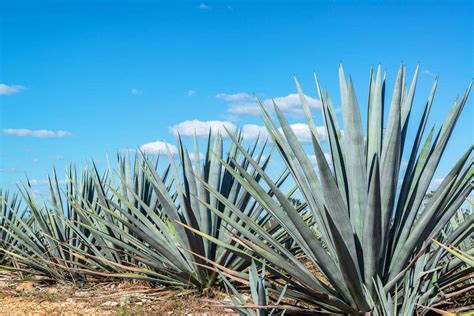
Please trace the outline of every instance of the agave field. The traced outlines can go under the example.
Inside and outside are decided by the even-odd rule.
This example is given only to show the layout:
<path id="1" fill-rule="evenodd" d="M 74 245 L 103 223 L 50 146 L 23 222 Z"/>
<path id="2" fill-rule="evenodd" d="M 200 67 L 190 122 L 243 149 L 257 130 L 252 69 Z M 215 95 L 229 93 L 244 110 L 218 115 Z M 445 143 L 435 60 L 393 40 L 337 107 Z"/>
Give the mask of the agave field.
<path id="1" fill-rule="evenodd" d="M 262 119 L 267 131 L 259 140 L 249 144 L 237 131 L 228 130 L 227 135 L 209 134 L 203 160 L 197 141 L 189 148 L 178 138 L 179 155 L 152 156 L 139 152 L 131 159 L 128 154 L 117 154 L 116 161 L 103 171 L 92 162 L 81 171 L 71 165 L 67 173 L 67 183 L 63 184 L 54 172 L 49 178 L 49 197 L 38 198 L 27 179 L 16 192 L 0 191 L 0 266 L 21 276 L 39 275 L 51 281 L 84 284 L 89 277 L 110 281 L 124 279 L 142 280 L 153 286 L 192 289 L 199 293 L 214 290 L 226 291 L 233 305 L 227 304 L 241 315 L 301 314 L 410 315 L 454 308 L 467 310 L 474 299 L 474 272 L 473 221 L 470 198 L 473 182 L 472 145 L 454 162 L 441 184 L 433 191 L 431 184 L 457 122 L 467 102 L 472 82 L 461 98 L 453 103 L 443 122 L 431 127 L 428 123 L 438 81 L 436 77 L 425 103 L 414 104 L 418 67 L 411 81 L 407 80 L 405 67 L 401 65 L 390 98 L 386 97 L 386 77 L 379 68 L 370 72 L 366 115 L 367 127 L 362 125 L 361 112 L 352 80 L 339 68 L 342 121 L 327 91 L 323 92 L 315 75 L 327 139 L 322 139 L 299 82 L 295 81 L 312 139 L 312 146 L 302 145 L 276 103 L 271 109 L 261 104 Z"/>

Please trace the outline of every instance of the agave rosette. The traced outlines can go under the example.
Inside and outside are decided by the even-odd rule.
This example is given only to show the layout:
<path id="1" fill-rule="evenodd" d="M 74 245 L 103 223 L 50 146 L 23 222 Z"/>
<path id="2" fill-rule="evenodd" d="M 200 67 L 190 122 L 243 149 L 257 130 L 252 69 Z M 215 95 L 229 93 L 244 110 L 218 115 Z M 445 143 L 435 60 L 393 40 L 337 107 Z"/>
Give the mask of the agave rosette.
<path id="1" fill-rule="evenodd" d="M 289 200 L 235 139 L 230 135 L 236 145 L 264 181 L 271 189 L 271 193 L 266 192 L 247 171 L 234 162 L 232 166 L 223 162 L 226 167 L 259 204 L 264 207 L 300 247 L 305 256 L 324 276 L 324 280 L 319 279 L 299 260 L 283 248 L 273 237 L 257 226 L 241 212 L 241 223 L 225 219 L 242 235 L 236 239 L 250 250 L 250 254 L 265 259 L 279 276 L 285 275 L 291 279 L 287 292 L 289 296 L 334 312 L 361 313 L 372 311 L 380 305 L 380 297 L 401 293 L 398 302 L 403 300 L 403 284 L 407 273 L 419 273 L 406 282 L 413 282 L 422 272 L 426 276 L 419 288 L 431 293 L 416 299 L 419 304 L 427 302 L 436 295 L 437 288 L 428 280 L 435 273 L 428 268 L 438 265 L 437 259 L 430 256 L 433 250 L 429 237 L 438 237 L 472 190 L 472 164 L 470 160 L 472 146 L 462 155 L 427 202 L 423 203 L 438 165 L 457 121 L 464 107 L 471 88 L 471 83 L 461 100 L 454 102 L 443 124 L 436 134 L 434 127 L 426 134 L 427 121 L 431 109 L 438 79 L 434 83 L 413 140 L 406 138 L 412 109 L 418 74 L 418 67 L 410 86 L 406 87 L 405 67 L 401 66 L 393 92 L 387 121 L 384 129 L 385 77 L 378 68 L 376 75 L 372 70 L 369 82 L 369 96 L 365 134 L 352 80 L 348 84 L 341 66 L 339 72 L 343 125 L 341 129 L 331 100 L 327 92 L 323 94 L 315 75 L 316 84 L 321 103 L 331 161 L 327 161 L 314 119 L 300 86 L 295 80 L 312 138 L 312 145 L 317 164 L 317 170 L 313 169 L 309 156 L 277 105 L 273 105 L 280 128 L 267 110 L 261 105 L 263 120 L 269 135 L 279 152 L 312 216 L 321 238 L 317 236 L 315 228 L 303 220 Z M 231 208 L 233 203 L 207 185 L 208 192 Z M 472 215 L 459 231 L 447 239 L 462 236 L 472 220 Z M 402 157 L 409 157 L 404 173 L 400 170 Z M 425 256 L 423 266 L 415 259 Z"/>

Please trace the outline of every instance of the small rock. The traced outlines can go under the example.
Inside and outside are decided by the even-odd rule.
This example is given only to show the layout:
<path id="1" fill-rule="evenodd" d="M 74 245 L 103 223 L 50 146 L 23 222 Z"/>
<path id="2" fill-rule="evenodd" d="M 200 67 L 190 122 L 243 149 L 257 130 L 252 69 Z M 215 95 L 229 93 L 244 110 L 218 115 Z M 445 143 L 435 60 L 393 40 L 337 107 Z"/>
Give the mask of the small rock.
<path id="1" fill-rule="evenodd" d="M 130 297 L 128 296 L 124 296 L 120 298 L 120 306 L 124 306 L 130 303 Z"/>
<path id="2" fill-rule="evenodd" d="M 58 293 L 58 289 L 56 288 L 48 288 L 44 290 L 46 291 L 45 292 L 49 293 L 50 294 L 56 294 Z"/>
<path id="3" fill-rule="evenodd" d="M 103 303 L 102 302 L 101 306 L 110 307 L 114 307 L 119 305 L 119 303 L 114 301 L 107 301 Z"/>
<path id="4" fill-rule="evenodd" d="M 17 292 L 18 291 L 30 292 L 34 290 L 34 287 L 32 282 L 21 282 L 16 288 Z"/>

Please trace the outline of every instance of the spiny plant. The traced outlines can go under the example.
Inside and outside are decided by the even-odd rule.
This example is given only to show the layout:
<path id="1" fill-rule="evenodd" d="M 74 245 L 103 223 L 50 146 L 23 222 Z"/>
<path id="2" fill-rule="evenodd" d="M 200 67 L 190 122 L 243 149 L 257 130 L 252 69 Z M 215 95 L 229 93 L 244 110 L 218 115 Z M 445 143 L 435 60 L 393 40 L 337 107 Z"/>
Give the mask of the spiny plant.
<path id="1" fill-rule="evenodd" d="M 267 276 L 266 274 L 265 263 L 263 263 L 260 273 L 259 272 L 256 264 L 253 260 L 248 272 L 248 278 L 239 280 L 244 283 L 247 283 L 250 289 L 251 298 L 246 298 L 227 278 L 225 275 L 218 270 L 224 282 L 225 287 L 233 304 L 232 308 L 238 311 L 240 315 L 245 316 L 269 316 L 278 314 L 283 315 L 286 311 L 280 303 L 285 294 L 286 286 L 285 286 L 273 302 L 270 294 L 270 290 L 265 281 Z"/>
<path id="2" fill-rule="evenodd" d="M 1 209 L 0 216 L 0 227 L 7 227 L 11 223 L 15 225 L 17 218 L 22 218 L 24 214 L 20 210 L 20 205 L 21 201 L 17 193 L 12 195 L 8 191 L 0 190 L 0 205 Z M 3 248 L 7 249 L 15 245 L 15 238 L 8 231 L 4 229 L 0 229 L 0 248 Z M 5 252 L 0 252 L 0 265 L 6 264 L 11 258 L 8 257 Z"/>
<path id="3" fill-rule="evenodd" d="M 28 181 L 21 189 L 27 216 L 22 216 L 15 205 L 2 198 L 2 239 L 1 252 L 20 265 L 17 269 L 27 269 L 32 273 L 46 275 L 53 279 L 80 281 L 87 276 L 131 278 L 142 279 L 168 285 L 202 288 L 211 288 L 218 280 L 218 274 L 208 268 L 208 262 L 215 262 L 238 271 L 244 270 L 251 262 L 182 227 L 195 229 L 227 242 L 232 242 L 225 232 L 229 228 L 225 222 L 198 202 L 199 197 L 233 218 L 233 214 L 207 192 L 195 178 L 196 174 L 202 176 L 206 182 L 237 204 L 241 210 L 251 217 L 293 251 L 298 251 L 293 242 L 275 221 L 271 221 L 268 213 L 254 201 L 251 197 L 211 153 L 220 153 L 220 158 L 224 155 L 223 140 L 218 134 L 212 143 L 210 134 L 206 153 L 202 166 L 198 147 L 196 142 L 194 163 L 180 140 L 178 161 L 170 154 L 161 175 L 157 171 L 159 158 L 137 155 L 132 164 L 128 155 L 117 155 L 117 173 L 111 167 L 100 175 L 94 163 L 85 168 L 79 178 L 74 167 L 70 168 L 64 188 L 55 174 L 49 180 L 49 197 L 47 201 L 36 196 Z M 265 170 L 271 155 L 265 157 L 266 143 L 256 152 L 260 143 L 258 139 L 250 150 Z M 234 145 L 227 155 L 227 161 L 239 159 L 240 153 Z M 277 180 L 281 185 L 288 176 L 288 172 L 282 172 Z M 299 212 L 305 212 L 305 204 L 297 203 Z M 249 164 L 243 158 L 239 163 L 247 169 Z M 288 194 L 289 199 L 294 190 Z"/>
<path id="4" fill-rule="evenodd" d="M 436 190 L 426 194 L 471 89 L 471 83 L 460 101 L 455 101 L 441 127 L 427 132 L 426 127 L 437 84 L 436 78 L 412 140 L 407 138 L 418 73 L 417 68 L 410 87 L 406 87 L 406 69 L 402 66 L 397 77 L 387 120 L 385 120 L 385 75 L 371 71 L 365 132 L 351 79 L 348 85 L 341 66 L 339 73 L 343 124 L 341 129 L 329 93 L 323 93 L 315 76 L 328 142 L 323 145 L 304 94 L 295 79 L 311 135 L 317 170 L 313 168 L 310 158 L 276 103 L 274 108 L 278 123 L 260 103 L 267 132 L 285 165 L 283 172 L 274 180 L 267 171 L 272 155 L 265 156 L 266 143 L 258 150 L 259 141 L 246 149 L 240 136 L 228 131 L 231 145 L 226 156 L 221 136 L 210 137 L 202 164 L 196 140 L 192 158 L 179 138 L 177 160 L 171 153 L 162 174 L 157 169 L 158 159 L 137 156 L 132 165 L 127 157 L 118 156 L 118 170 L 116 176 L 111 169 L 100 175 L 95 165 L 85 169 L 80 179 L 70 170 L 64 193 L 55 174 L 49 181 L 49 202 L 39 201 L 28 183 L 20 190 L 26 207 L 24 212 L 15 199 L 1 191 L 0 238 L 1 259 L 17 269 L 40 273 L 55 279 L 81 280 L 88 275 L 143 279 L 169 285 L 205 289 L 220 283 L 220 273 L 239 278 L 255 278 L 256 268 L 250 262 L 266 262 L 266 284 L 271 291 L 281 293 L 308 306 L 308 312 L 323 311 L 357 314 L 368 313 L 378 314 L 411 313 L 420 306 L 434 307 L 446 303 L 445 293 L 452 295 L 466 292 L 470 288 L 473 214 L 454 215 L 472 190 L 472 145 L 458 160 Z M 288 192 L 282 190 L 288 179 L 293 181 Z M 309 266 L 315 266 L 324 277 L 316 276 Z M 405 170 L 401 171 L 401 160 L 408 158 Z M 325 158 L 324 148 L 330 152 L 330 162 Z M 452 248 L 443 247 L 432 240 Z"/>
<path id="5" fill-rule="evenodd" d="M 459 249 L 472 249 L 472 231 L 474 214 L 467 215 L 460 208 L 446 225 L 439 237 L 440 242 L 433 239 L 433 244 L 430 251 L 422 252 L 412 263 L 413 267 L 409 269 L 391 293 L 386 291 L 381 280 L 377 279 L 375 286 L 377 295 L 375 299 L 378 303 L 372 302 L 374 315 L 402 315 L 425 314 L 430 311 L 434 311 L 440 314 L 453 315 L 468 309 L 470 307 L 460 305 L 469 301 L 469 293 L 472 289 L 472 274 L 474 270 L 474 262 L 471 255 Z M 428 246 L 431 241 L 426 241 Z"/>
<path id="6" fill-rule="evenodd" d="M 232 145 L 225 157 L 223 151 L 223 140 L 219 134 L 214 139 L 209 135 L 206 153 L 201 165 L 199 147 L 196 140 L 192 159 L 180 139 L 178 145 L 179 153 L 177 161 L 169 151 L 168 162 L 161 177 L 156 170 L 156 162 L 145 156 L 141 158 L 137 156 L 133 168 L 127 156 L 118 158 L 118 186 L 100 183 L 100 179 L 96 178 L 98 187 L 108 186 L 109 194 L 104 194 L 99 202 L 100 214 L 85 204 L 72 203 L 86 216 L 92 218 L 107 229 L 98 230 L 83 221 L 78 224 L 94 232 L 126 252 L 129 258 L 128 264 L 135 263 L 145 266 L 140 272 L 162 284 L 200 288 L 211 288 L 218 281 L 218 274 L 209 268 L 209 262 L 214 262 L 229 269 L 241 271 L 250 265 L 250 261 L 205 238 L 201 234 L 211 237 L 224 243 L 235 244 L 226 232 L 231 229 L 225 221 L 207 208 L 211 207 L 239 222 L 238 216 L 206 191 L 205 186 L 211 187 L 218 192 L 261 227 L 265 226 L 275 238 L 282 242 L 289 241 L 286 232 L 282 231 L 278 223 L 269 223 L 269 215 L 264 208 L 254 201 L 251 196 L 223 165 L 220 159 L 230 167 L 234 162 L 251 174 L 257 183 L 261 178 L 251 167 L 246 158 L 242 156 L 236 145 Z M 259 150 L 258 139 L 249 149 L 248 153 L 263 171 L 267 168 L 271 155 L 265 157 L 266 143 Z M 284 170 L 276 181 L 276 185 L 280 186 L 288 176 L 288 172 Z M 298 208 L 302 213 L 305 207 L 301 204 Z M 240 147 L 241 140 L 237 140 Z"/>
<path id="7" fill-rule="evenodd" d="M 21 192 L 26 209 L 23 213 L 13 209 L 11 204 L 4 203 L 4 207 L 8 207 L 11 211 L 8 217 L 3 218 L 2 232 L 9 236 L 9 241 L 0 246 L 0 251 L 8 255 L 17 265 L 17 269 L 25 270 L 31 273 L 44 275 L 54 279 L 79 281 L 83 279 L 85 275 L 110 276 L 122 270 L 116 266 L 110 265 L 109 261 L 120 261 L 120 254 L 116 252 L 99 236 L 77 224 L 78 221 L 90 223 L 91 219 L 81 215 L 75 207 L 68 202 L 71 197 L 85 201 L 92 205 L 97 205 L 98 197 L 96 193 L 93 178 L 85 170 L 79 182 L 75 170 L 71 166 L 65 192 L 61 193 L 60 184 L 55 173 L 49 180 L 49 202 L 43 201 L 36 196 L 29 182 L 21 188 Z"/>
<path id="8" fill-rule="evenodd" d="M 409 285 L 402 282 L 405 275 L 422 271 L 426 276 L 414 294 L 427 293 L 417 301 L 420 305 L 431 300 L 440 289 L 431 280 L 435 273 L 427 267 L 436 267 L 439 262 L 429 238 L 437 238 L 472 190 L 472 146 L 461 156 L 426 203 L 422 203 L 459 117 L 466 103 L 472 82 L 461 99 L 454 102 L 444 122 L 436 133 L 434 126 L 426 134 L 426 127 L 438 80 L 434 81 L 428 100 L 421 110 L 423 114 L 417 125 L 415 138 L 411 140 L 407 138 L 418 74 L 417 68 L 410 87 L 406 87 L 405 67 L 401 66 L 396 80 L 386 125 L 384 129 L 385 97 L 385 78 L 380 69 L 370 74 L 366 133 L 351 78 L 348 84 L 341 65 L 339 72 L 343 125 L 341 130 L 329 93 L 324 94 L 315 75 L 316 86 L 321 103 L 331 161 L 326 160 L 323 145 L 307 101 L 299 84 L 295 81 L 312 138 L 312 146 L 317 164 L 317 170 L 313 169 L 309 156 L 275 102 L 274 109 L 280 128 L 265 107 L 259 102 L 267 132 L 287 167 L 313 217 L 314 226 L 305 222 L 288 198 L 229 132 L 231 139 L 270 189 L 271 195 L 246 170 L 234 162 L 221 162 L 260 205 L 266 209 L 300 247 L 307 260 L 323 274 L 325 280 L 320 280 L 297 258 L 235 206 L 231 201 L 210 186 L 204 185 L 208 191 L 240 217 L 239 223 L 212 209 L 242 235 L 234 239 L 249 250 L 241 256 L 255 256 L 266 260 L 278 279 L 284 276 L 291 278 L 286 295 L 332 312 L 361 314 L 373 311 L 380 305 L 381 289 L 390 296 L 406 291 Z M 466 236 L 467 224 L 448 239 Z M 404 171 L 400 170 L 403 157 L 409 158 Z M 397 302 L 408 299 L 404 293 Z M 419 275 L 413 275 L 408 282 L 415 280 Z M 322 238 L 316 235 L 315 225 Z M 425 255 L 425 261 L 416 260 Z"/>

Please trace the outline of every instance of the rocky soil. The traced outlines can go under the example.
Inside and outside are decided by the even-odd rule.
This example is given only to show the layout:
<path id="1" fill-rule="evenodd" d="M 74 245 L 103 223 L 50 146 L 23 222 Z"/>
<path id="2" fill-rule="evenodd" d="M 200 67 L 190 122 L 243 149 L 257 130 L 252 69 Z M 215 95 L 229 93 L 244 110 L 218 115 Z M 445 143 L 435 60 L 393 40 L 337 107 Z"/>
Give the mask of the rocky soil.
<path id="1" fill-rule="evenodd" d="M 50 284 L 37 280 L 19 280 L 7 273 L 0 272 L 0 315 L 118 315 L 237 315 L 230 310 L 214 307 L 219 304 L 216 297 L 224 298 L 224 294 L 216 293 L 213 299 L 195 295 L 191 290 L 187 292 L 152 288 L 144 284 L 134 283 L 89 283 L 85 286 L 79 287 L 69 284 Z"/>

